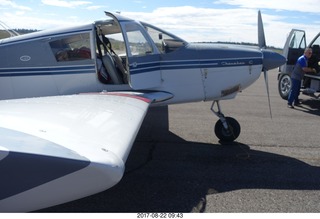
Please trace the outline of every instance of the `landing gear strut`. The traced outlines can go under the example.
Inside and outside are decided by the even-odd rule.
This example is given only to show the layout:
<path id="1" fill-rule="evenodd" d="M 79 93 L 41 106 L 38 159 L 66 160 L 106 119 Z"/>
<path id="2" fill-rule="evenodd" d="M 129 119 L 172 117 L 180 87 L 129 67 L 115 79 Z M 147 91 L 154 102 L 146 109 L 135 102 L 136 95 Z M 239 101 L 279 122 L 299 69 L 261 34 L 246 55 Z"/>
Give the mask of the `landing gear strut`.
<path id="1" fill-rule="evenodd" d="M 221 141 L 230 142 L 234 141 L 240 134 L 240 129 L 241 131 L 240 124 L 234 118 L 230 117 L 225 117 L 223 113 L 221 112 L 220 107 L 219 101 L 213 101 L 211 108 L 211 110 L 219 119 L 215 125 L 215 133 L 216 135 Z M 217 108 L 219 109 L 215 110 L 214 107 L 215 103 L 217 103 Z"/>

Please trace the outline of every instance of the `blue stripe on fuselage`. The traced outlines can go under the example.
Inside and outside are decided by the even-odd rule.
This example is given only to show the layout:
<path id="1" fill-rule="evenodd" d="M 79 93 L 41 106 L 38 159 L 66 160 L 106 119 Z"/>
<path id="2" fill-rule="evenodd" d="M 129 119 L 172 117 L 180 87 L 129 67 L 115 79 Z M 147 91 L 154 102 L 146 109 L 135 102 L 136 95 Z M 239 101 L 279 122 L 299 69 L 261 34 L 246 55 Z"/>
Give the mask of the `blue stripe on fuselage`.
<path id="1" fill-rule="evenodd" d="M 85 65 L 83 66 L 71 66 L 51 67 L 45 67 L 25 68 L 21 68 L 23 67 L 17 68 L 0 68 L 0 77 L 9 77 L 16 76 L 14 77 L 23 76 L 30 76 L 53 75 L 74 74 L 78 74 L 95 73 L 95 66 L 93 65 Z"/>
<path id="2" fill-rule="evenodd" d="M 229 59 L 202 60 L 190 60 L 168 61 L 150 62 L 140 63 L 135 67 L 130 67 L 130 75 L 155 71 L 166 70 L 192 69 L 199 68 L 212 68 L 231 67 L 251 65 L 262 65 L 262 59 L 258 57 L 258 58 Z M 30 76 L 53 75 L 76 74 L 80 74 L 95 73 L 95 65 L 85 65 L 83 66 L 71 66 L 51 67 L 19 68 L 0 68 L 0 77 L 9 77 Z"/>
<path id="3" fill-rule="evenodd" d="M 253 58 L 249 58 L 227 59 L 205 60 L 191 60 L 167 61 L 157 62 L 149 63 L 151 62 L 145 63 L 140 63 L 135 67 L 131 67 L 130 69 L 130 73 L 131 75 L 135 74 L 144 73 L 149 71 L 168 70 L 188 69 L 203 68 L 210 68 L 233 67 L 240 66 L 261 65 L 262 61 L 261 57 L 255 57 Z"/>

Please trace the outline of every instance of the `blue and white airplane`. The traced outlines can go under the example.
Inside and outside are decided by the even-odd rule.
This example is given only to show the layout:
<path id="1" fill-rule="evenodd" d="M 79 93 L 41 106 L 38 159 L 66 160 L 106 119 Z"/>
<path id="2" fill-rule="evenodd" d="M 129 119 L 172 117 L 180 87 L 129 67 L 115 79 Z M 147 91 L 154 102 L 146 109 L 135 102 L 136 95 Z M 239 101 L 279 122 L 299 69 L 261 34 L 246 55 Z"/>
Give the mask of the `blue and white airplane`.
<path id="1" fill-rule="evenodd" d="M 123 175 L 126 161 L 139 129 L 149 107 L 200 101 L 213 101 L 211 110 L 219 119 L 215 127 L 216 136 L 223 141 L 233 141 L 240 135 L 240 125 L 235 119 L 222 115 L 219 101 L 235 98 L 238 93 L 256 81 L 262 73 L 285 64 L 285 57 L 266 49 L 266 45 L 260 11 L 258 17 L 259 48 L 213 44 L 189 43 L 174 35 L 149 24 L 133 20 L 114 13 L 106 12 L 107 20 L 70 28 L 47 30 L 0 40 L 0 182 L 0 212 L 29 212 L 71 201 L 106 190 L 119 182 Z"/>

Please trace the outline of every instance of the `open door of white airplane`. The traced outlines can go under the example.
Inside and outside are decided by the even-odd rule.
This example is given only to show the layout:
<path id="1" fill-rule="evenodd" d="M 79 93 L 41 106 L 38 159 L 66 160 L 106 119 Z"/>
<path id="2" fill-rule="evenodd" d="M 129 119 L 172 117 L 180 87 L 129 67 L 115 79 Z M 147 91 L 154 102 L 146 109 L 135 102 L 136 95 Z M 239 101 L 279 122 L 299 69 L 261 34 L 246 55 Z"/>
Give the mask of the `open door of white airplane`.
<path id="1" fill-rule="evenodd" d="M 306 36 L 305 31 L 296 29 L 292 29 L 286 41 L 283 52 L 283 56 L 287 58 L 287 61 L 285 65 L 281 66 L 280 71 L 283 73 L 291 73 L 298 58 L 303 54 L 306 47 Z"/>
<path id="2" fill-rule="evenodd" d="M 154 88 L 159 86 L 161 82 L 160 55 L 154 47 L 154 45 L 144 29 L 145 28 L 137 23 L 129 22 L 125 22 L 121 24 L 121 25 L 125 33 L 124 35 L 126 43 L 129 68 L 129 82 L 130 86 L 134 89 L 147 89 Z"/>
<path id="3" fill-rule="evenodd" d="M 106 11 L 106 15 L 112 18 L 114 22 L 113 25 L 118 25 L 121 30 L 122 35 L 125 46 L 126 52 L 126 61 L 127 77 L 127 81 L 132 88 L 136 90 L 146 89 L 150 89 L 155 88 L 160 86 L 161 82 L 160 55 L 160 54 L 152 40 L 145 30 L 143 26 L 136 22 L 127 18 L 122 17 L 121 15 L 108 13 Z"/>

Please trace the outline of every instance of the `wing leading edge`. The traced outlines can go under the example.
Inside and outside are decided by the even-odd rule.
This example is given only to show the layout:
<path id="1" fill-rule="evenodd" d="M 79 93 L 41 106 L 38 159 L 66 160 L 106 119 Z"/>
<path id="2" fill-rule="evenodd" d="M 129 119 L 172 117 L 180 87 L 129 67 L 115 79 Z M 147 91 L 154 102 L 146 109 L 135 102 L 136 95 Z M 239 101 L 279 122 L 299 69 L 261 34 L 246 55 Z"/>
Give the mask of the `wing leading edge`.
<path id="1" fill-rule="evenodd" d="M 136 136 L 145 116 L 150 103 L 149 99 L 132 95 L 112 95 L 108 94 L 91 94 L 34 98 L 0 101 L 0 171 L 2 175 L 0 182 L 0 212 L 26 212 L 48 207 L 78 199 L 108 189 L 120 181 L 123 175 L 126 161 Z"/>

